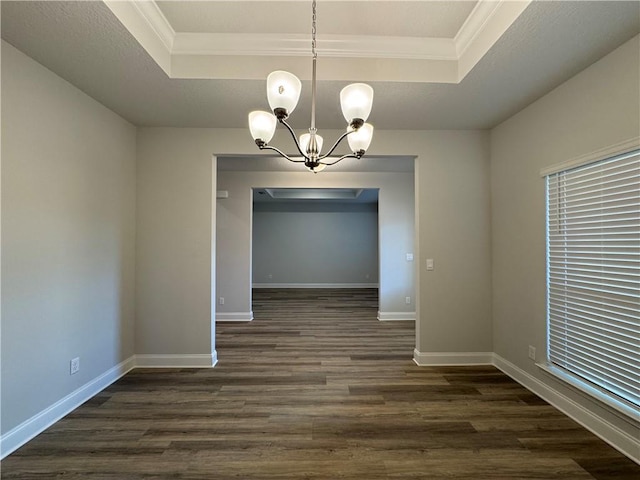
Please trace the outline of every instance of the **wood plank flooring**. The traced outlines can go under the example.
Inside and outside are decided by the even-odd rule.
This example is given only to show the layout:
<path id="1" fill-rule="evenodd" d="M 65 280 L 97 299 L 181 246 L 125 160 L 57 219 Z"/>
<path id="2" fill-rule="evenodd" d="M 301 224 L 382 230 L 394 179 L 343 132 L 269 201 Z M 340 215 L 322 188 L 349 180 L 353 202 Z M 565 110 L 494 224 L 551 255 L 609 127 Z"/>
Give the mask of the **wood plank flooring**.
<path id="1" fill-rule="evenodd" d="M 487 479 L 640 479 L 640 467 L 493 367 L 424 368 L 413 364 L 414 322 L 378 322 L 376 290 L 258 290 L 254 292 L 254 321 L 247 324 L 217 324 L 218 367 L 211 369 L 136 369 L 2 461 L 2 479 L 178 479 L 182 480 L 227 479 Z"/>

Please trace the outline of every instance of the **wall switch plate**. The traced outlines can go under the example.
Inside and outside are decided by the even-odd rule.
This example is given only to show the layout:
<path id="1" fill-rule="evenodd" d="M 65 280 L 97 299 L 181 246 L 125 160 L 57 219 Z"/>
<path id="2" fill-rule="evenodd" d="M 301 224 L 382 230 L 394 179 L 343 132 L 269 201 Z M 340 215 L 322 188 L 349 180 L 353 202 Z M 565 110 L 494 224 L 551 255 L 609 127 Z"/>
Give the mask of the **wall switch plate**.
<path id="1" fill-rule="evenodd" d="M 434 260 L 432 259 L 426 259 L 426 269 L 430 271 L 434 270 Z"/>
<path id="2" fill-rule="evenodd" d="M 80 368 L 80 357 L 75 357 L 77 358 L 73 358 L 70 362 L 70 374 L 72 375 L 78 373 L 78 372 Z"/>
<path id="3" fill-rule="evenodd" d="M 535 361 L 536 357 L 536 349 L 535 347 L 530 345 L 528 348 L 528 355 L 530 359 Z"/>
<path id="4" fill-rule="evenodd" d="M 408 262 L 412 262 L 414 259 L 414 257 L 412 253 L 407 253 L 406 256 L 406 261 Z"/>

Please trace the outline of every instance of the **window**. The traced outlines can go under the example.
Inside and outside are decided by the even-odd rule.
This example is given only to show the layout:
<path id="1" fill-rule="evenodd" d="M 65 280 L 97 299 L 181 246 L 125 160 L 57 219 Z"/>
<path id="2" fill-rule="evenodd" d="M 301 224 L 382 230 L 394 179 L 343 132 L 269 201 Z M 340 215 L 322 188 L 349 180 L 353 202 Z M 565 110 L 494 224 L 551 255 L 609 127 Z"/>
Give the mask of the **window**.
<path id="1" fill-rule="evenodd" d="M 547 203 L 547 267 L 548 363 L 573 379 L 619 404 L 636 410 L 640 404 L 640 149 L 635 151 L 546 175 Z"/>

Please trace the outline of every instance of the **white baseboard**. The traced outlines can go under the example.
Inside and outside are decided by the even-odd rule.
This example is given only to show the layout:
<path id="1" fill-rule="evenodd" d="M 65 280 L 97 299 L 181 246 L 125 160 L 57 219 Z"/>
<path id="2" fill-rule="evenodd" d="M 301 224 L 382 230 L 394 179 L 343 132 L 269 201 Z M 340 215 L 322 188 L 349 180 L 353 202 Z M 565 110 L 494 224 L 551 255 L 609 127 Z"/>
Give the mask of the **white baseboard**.
<path id="1" fill-rule="evenodd" d="M 217 352 L 214 351 L 212 354 L 139 354 L 135 355 L 135 366 L 147 368 L 199 368 L 214 367 L 217 363 Z"/>
<path id="2" fill-rule="evenodd" d="M 281 288 L 285 289 L 290 288 L 306 288 L 329 289 L 369 288 L 379 288 L 379 283 L 254 283 L 252 288 Z"/>
<path id="3" fill-rule="evenodd" d="M 418 366 L 475 365 L 493 365 L 522 385 L 561 411 L 635 462 L 640 464 L 640 441 L 575 402 L 571 399 L 498 355 L 490 352 L 420 352 L 414 349 L 414 361 Z M 210 354 L 145 354 L 132 356 L 9 431 L 0 437 L 0 459 L 4 458 L 111 384 L 136 367 L 165 367 L 169 368 L 204 367 L 214 367 L 217 362 L 217 352 Z"/>
<path id="4" fill-rule="evenodd" d="M 613 447 L 640 465 L 640 440 L 634 438 L 614 425 L 580 405 L 568 397 L 498 355 L 494 353 L 494 364 L 497 368 L 571 418 Z"/>
<path id="5" fill-rule="evenodd" d="M 135 367 L 135 355 L 120 363 L 45 409 L 9 431 L 0 438 L 0 459 L 4 458 L 65 416 L 82 404 L 126 374 Z"/>
<path id="6" fill-rule="evenodd" d="M 16 450 L 94 396 L 136 367 L 165 367 L 170 368 L 201 367 L 214 367 L 217 362 L 217 352 L 210 354 L 195 354 L 173 355 L 162 354 L 154 355 L 134 355 L 87 383 L 68 395 L 12 429 L 0 437 L 0 460 Z"/>
<path id="7" fill-rule="evenodd" d="M 251 312 L 216 312 L 216 321 L 227 322 L 251 322 L 254 318 L 252 310 Z"/>
<path id="8" fill-rule="evenodd" d="M 416 321 L 416 312 L 384 312 L 378 311 L 377 318 L 380 321 Z"/>
<path id="9" fill-rule="evenodd" d="M 493 352 L 420 352 L 414 348 L 414 362 L 420 366 L 453 366 L 476 365 L 493 365 Z"/>

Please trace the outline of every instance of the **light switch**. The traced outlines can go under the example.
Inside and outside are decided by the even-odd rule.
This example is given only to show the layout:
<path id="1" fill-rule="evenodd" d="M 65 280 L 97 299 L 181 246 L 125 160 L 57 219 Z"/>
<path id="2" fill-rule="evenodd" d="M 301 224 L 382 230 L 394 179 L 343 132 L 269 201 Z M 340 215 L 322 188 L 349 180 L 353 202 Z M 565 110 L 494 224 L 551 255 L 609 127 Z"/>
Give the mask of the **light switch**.
<path id="1" fill-rule="evenodd" d="M 431 271 L 434 270 L 434 260 L 432 259 L 426 259 L 426 266 L 427 270 Z"/>
<path id="2" fill-rule="evenodd" d="M 406 256 L 406 261 L 411 262 L 414 260 L 413 254 L 411 253 L 407 253 Z"/>

